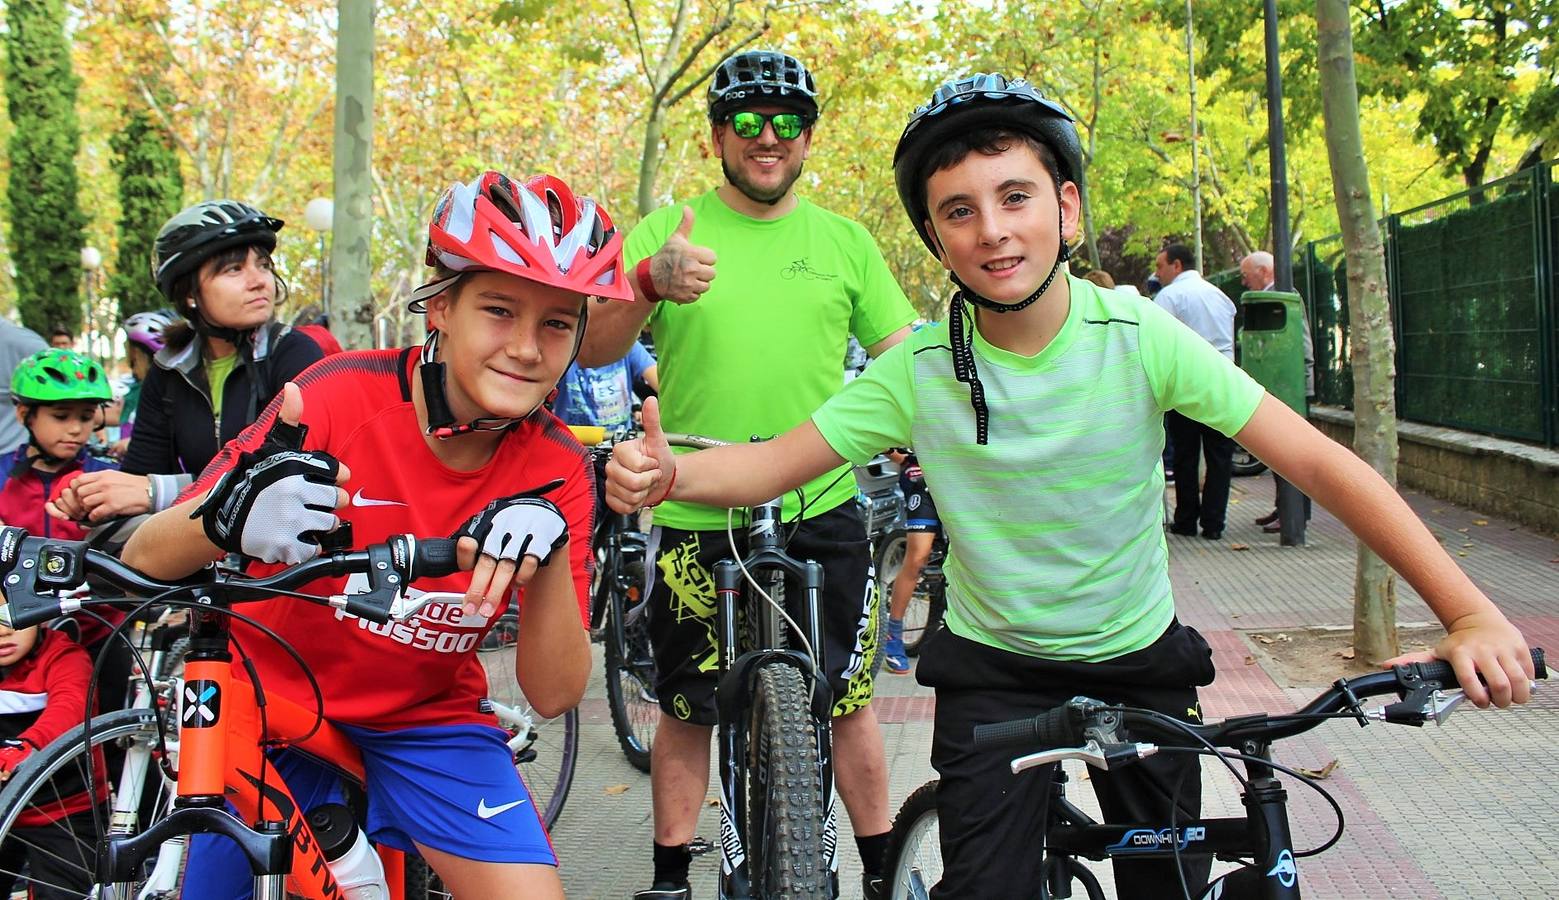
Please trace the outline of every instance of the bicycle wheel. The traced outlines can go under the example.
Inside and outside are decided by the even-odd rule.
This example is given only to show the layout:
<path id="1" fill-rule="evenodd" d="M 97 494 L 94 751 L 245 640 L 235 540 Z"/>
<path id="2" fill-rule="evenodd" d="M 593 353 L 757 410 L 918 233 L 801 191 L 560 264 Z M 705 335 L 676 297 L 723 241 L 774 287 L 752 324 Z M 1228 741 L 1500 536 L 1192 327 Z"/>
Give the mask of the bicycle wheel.
<path id="1" fill-rule="evenodd" d="M 642 772 L 650 772 L 652 744 L 660 713 L 655 691 L 655 670 L 647 622 L 647 611 L 642 604 L 630 607 L 630 598 L 619 592 L 612 599 L 608 608 L 605 635 L 605 665 L 606 693 L 613 726 L 619 743 L 629 763 Z"/>
<path id="2" fill-rule="evenodd" d="M 757 898 L 829 898 L 831 882 L 823 847 L 825 829 L 824 788 L 820 776 L 816 738 L 809 712 L 809 696 L 804 679 L 793 666 L 773 662 L 758 671 L 749 732 L 747 821 L 743 841 Z"/>
<path id="3" fill-rule="evenodd" d="M 87 726 L 78 726 L 29 757 L 0 792 L 0 840 L 8 863 L 18 860 L 16 851 L 25 851 L 33 863 L 0 866 L 0 883 L 10 882 L 14 889 L 52 889 L 85 894 L 94 882 L 98 835 L 89 807 L 81 805 L 89 753 L 99 784 L 106 777 L 103 748 L 137 741 L 156 742 L 158 714 L 149 708 L 116 711 L 91 720 L 90 746 L 85 737 Z M 160 790 L 163 782 L 155 767 L 146 773 L 143 789 Z M 176 896 L 176 873 L 174 882 L 167 883 L 168 896 Z M 164 814 L 167 805 L 157 805 L 157 816 Z M 152 765 L 149 753 L 140 758 Z M 39 858 L 48 862 L 40 867 Z"/>
<path id="4" fill-rule="evenodd" d="M 919 787 L 906 798 L 895 817 L 890 834 L 885 869 L 888 881 L 888 896 L 893 900 L 926 900 L 932 887 L 941 879 L 943 868 L 939 838 L 939 822 L 936 807 L 937 781 L 933 780 Z"/>
<path id="5" fill-rule="evenodd" d="M 942 574 L 924 575 L 906 612 L 903 639 L 906 654 L 914 658 L 919 655 L 927 639 L 941 627 L 945 610 L 946 583 Z"/>
<path id="6" fill-rule="evenodd" d="M 568 796 L 577 763 L 579 726 L 577 709 L 571 709 L 561 716 L 548 719 L 537 714 L 526 701 L 520 689 L 515 671 L 514 629 L 505 628 L 499 640 L 484 641 L 478 655 L 488 678 L 489 694 L 502 728 L 509 732 L 509 747 L 514 754 L 516 766 L 548 830 L 554 826 Z M 496 625 L 488 638 L 500 629 Z"/>

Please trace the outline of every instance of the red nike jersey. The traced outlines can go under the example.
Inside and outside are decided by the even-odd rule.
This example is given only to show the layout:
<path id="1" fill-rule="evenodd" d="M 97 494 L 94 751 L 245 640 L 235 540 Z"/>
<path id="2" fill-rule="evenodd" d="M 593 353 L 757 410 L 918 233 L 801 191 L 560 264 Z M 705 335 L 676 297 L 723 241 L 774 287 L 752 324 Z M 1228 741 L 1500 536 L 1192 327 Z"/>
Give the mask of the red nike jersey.
<path id="1" fill-rule="evenodd" d="M 588 593 L 594 561 L 589 546 L 594 514 L 594 472 L 587 453 L 553 414 L 543 409 L 505 434 L 494 457 L 480 469 L 463 473 L 446 467 L 425 444 L 410 395 L 417 355 L 408 349 L 342 353 L 318 362 L 296 378 L 304 399 L 305 448 L 327 451 L 349 468 L 351 477 L 344 487 L 353 500 L 339 515 L 352 523 L 355 548 L 360 548 L 403 532 L 422 537 L 447 537 L 492 500 L 562 479 L 564 483 L 546 495 L 564 514 L 570 532 L 569 557 L 584 627 L 588 617 Z M 333 721 L 385 730 L 442 724 L 494 722 L 492 714 L 479 710 L 488 683 L 474 651 L 493 621 L 478 615 L 463 616 L 460 601 L 430 604 L 411 622 L 380 625 L 296 599 L 278 597 L 237 608 L 278 633 L 306 659 L 325 697 L 325 715 Z M 264 688 L 312 708 L 313 693 L 296 663 L 275 642 L 242 623 L 234 623 L 234 635 L 255 661 Z M 235 463 L 240 451 L 258 447 L 271 427 L 282 399 L 279 394 L 258 421 L 223 449 L 184 496 L 200 494 Z M 443 578 L 418 580 L 408 591 L 465 592 L 471 575 L 463 572 Z M 345 591 L 350 579 L 317 580 L 303 591 L 321 596 Z M 275 572 L 279 565 L 255 565 L 257 574 Z M 367 578 L 353 576 L 364 589 Z M 522 604 L 523 589 L 512 600 Z"/>

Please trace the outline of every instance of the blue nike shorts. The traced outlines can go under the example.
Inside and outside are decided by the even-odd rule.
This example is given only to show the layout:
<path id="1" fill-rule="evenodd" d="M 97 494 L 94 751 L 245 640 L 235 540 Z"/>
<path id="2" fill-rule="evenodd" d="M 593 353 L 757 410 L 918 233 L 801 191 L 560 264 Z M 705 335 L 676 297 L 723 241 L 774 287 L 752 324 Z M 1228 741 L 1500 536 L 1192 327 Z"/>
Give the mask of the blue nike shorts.
<path id="1" fill-rule="evenodd" d="M 361 750 L 368 784 L 367 831 L 372 841 L 416 855 L 416 843 L 465 858 L 489 862 L 557 865 L 556 857 L 535 806 L 516 769 L 504 730 L 484 725 L 429 726 L 385 732 L 336 724 Z M 192 897 L 244 900 L 252 895 L 252 877 L 237 847 L 225 838 L 201 834 L 191 838 L 185 889 L 198 888 Z M 324 803 L 341 803 L 344 795 L 337 772 L 301 753 L 282 751 L 273 755 L 276 772 L 305 810 Z"/>

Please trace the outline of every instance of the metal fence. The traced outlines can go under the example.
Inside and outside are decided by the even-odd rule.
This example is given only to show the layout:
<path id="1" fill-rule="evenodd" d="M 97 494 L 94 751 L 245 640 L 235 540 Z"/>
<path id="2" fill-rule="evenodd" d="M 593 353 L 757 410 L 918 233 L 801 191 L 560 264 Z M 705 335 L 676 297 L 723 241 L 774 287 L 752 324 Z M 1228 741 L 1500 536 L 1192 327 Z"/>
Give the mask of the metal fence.
<path id="1" fill-rule="evenodd" d="M 1557 446 L 1559 440 L 1559 261 L 1559 194 L 1551 163 L 1386 218 L 1382 223 L 1396 352 L 1396 404 L 1400 418 Z M 1346 263 L 1340 235 L 1307 243 L 1294 257 L 1294 283 L 1310 310 L 1317 367 L 1316 393 L 1320 402 L 1352 408 L 1353 385 L 1350 361 Z"/>

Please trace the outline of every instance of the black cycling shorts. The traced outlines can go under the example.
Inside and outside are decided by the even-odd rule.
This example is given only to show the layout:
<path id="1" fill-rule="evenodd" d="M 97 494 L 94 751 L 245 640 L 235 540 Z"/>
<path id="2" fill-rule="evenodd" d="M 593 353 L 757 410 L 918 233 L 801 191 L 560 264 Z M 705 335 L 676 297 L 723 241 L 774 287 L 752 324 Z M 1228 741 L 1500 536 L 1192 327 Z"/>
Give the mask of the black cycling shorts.
<path id="1" fill-rule="evenodd" d="M 718 674 L 717 611 L 712 570 L 715 564 L 732 556 L 725 530 L 689 531 L 656 525 L 651 533 L 647 557 L 656 561 L 648 570 L 649 628 L 656 668 L 656 689 L 661 709 L 676 718 L 700 725 L 716 725 L 714 694 Z M 823 671 L 828 675 L 835 697 L 834 716 L 846 715 L 865 707 L 872 698 L 873 677 L 870 662 L 877 649 L 877 587 L 864 528 L 856 505 L 850 502 L 803 522 L 786 547 L 786 553 L 799 560 L 815 560 L 825 569 L 821 602 Z M 737 551 L 745 556 L 748 548 L 745 528 L 736 526 Z M 788 611 L 795 617 L 799 606 L 788 604 Z"/>
<path id="2" fill-rule="evenodd" d="M 924 481 L 911 481 L 901 479 L 905 500 L 905 510 L 904 514 L 906 531 L 915 532 L 937 532 L 941 530 L 941 523 L 931 494 Z"/>

